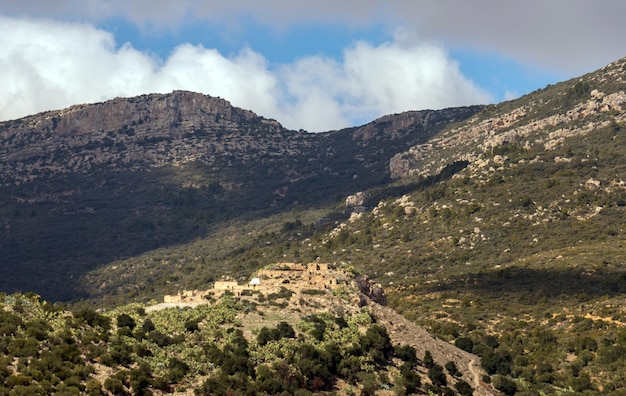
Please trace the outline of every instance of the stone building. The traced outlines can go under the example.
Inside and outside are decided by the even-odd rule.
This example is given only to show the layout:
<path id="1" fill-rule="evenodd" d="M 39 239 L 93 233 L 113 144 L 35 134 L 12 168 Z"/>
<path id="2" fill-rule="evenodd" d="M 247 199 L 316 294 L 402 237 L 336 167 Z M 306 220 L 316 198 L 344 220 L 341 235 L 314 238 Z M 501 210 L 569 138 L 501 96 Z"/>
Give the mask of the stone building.
<path id="1" fill-rule="evenodd" d="M 306 289 L 318 289 L 322 290 L 331 289 L 348 284 L 352 276 L 347 271 L 339 269 L 331 269 L 328 263 L 310 263 L 306 265 L 298 263 L 278 263 L 259 270 L 248 284 L 240 285 L 235 281 L 216 281 L 211 289 L 203 291 L 184 291 L 175 295 L 164 295 L 164 303 L 181 303 L 192 302 L 196 303 L 207 302 L 211 298 L 218 298 L 229 292 L 234 296 L 251 295 L 253 291 L 265 293 L 276 293 L 282 288 L 286 288 L 296 293 Z"/>

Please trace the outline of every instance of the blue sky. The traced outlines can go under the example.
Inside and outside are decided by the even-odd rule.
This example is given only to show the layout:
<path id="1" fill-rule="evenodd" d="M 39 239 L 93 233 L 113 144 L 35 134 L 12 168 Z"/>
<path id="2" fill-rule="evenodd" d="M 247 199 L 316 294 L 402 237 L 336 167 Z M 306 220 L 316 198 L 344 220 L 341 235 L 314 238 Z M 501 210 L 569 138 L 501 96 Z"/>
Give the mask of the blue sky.
<path id="1" fill-rule="evenodd" d="M 335 58 L 342 58 L 343 50 L 356 41 L 364 40 L 376 45 L 394 38 L 389 26 L 381 24 L 357 28 L 331 23 L 310 23 L 291 27 L 286 31 L 276 31 L 270 27 L 261 25 L 249 18 L 242 18 L 241 25 L 226 34 L 220 24 L 196 22 L 180 26 L 176 30 L 158 31 L 138 26 L 121 19 L 105 21 L 98 26 L 113 33 L 119 46 L 130 41 L 136 49 L 153 52 L 162 59 L 166 59 L 172 50 L 181 43 L 186 42 L 216 49 L 226 56 L 238 52 L 244 45 L 264 55 L 271 63 L 280 64 L 291 63 L 296 59 L 310 55 L 320 55 Z M 467 48 L 450 49 L 450 56 L 459 62 L 461 71 L 490 93 L 494 101 L 501 101 L 524 94 L 571 76 L 566 72 L 524 64 L 514 59 L 501 55 L 496 52 L 478 51 Z"/>
<path id="2" fill-rule="evenodd" d="M 626 3 L 616 0 L 597 3 L 575 0 L 504 2 L 492 0 L 405 1 L 347 0 L 340 2 L 323 0 L 298 2 L 279 0 L 251 2 L 243 0 L 59 0 L 53 3 L 42 0 L 0 0 L 0 84 L 4 91 L 0 97 L 0 120 L 15 118 L 42 111 L 125 96 L 185 89 L 221 97 L 268 118 L 274 118 L 289 128 L 321 131 L 362 124 L 388 113 L 503 101 L 590 71 L 625 56 L 622 40 L 626 29 L 619 19 L 626 14 Z"/>

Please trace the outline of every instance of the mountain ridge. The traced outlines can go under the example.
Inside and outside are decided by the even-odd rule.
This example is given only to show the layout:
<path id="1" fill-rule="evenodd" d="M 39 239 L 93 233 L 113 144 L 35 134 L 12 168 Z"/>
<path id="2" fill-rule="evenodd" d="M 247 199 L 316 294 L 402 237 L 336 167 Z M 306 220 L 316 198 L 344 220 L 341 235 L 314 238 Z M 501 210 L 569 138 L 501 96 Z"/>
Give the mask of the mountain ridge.
<path id="1" fill-rule="evenodd" d="M 74 283 L 85 267 L 91 270 L 113 260 L 202 236 L 222 221 L 241 215 L 289 210 L 295 206 L 326 203 L 357 190 L 386 183 L 389 179 L 388 160 L 393 154 L 425 140 L 450 122 L 457 121 L 480 110 L 479 106 L 435 111 L 411 112 L 381 118 L 361 127 L 316 134 L 285 129 L 276 121 L 262 118 L 251 112 L 233 107 L 225 100 L 187 91 L 176 91 L 170 94 L 152 94 L 47 112 L 0 124 L 0 197 L 3 202 L 3 224 L 0 235 L 0 251 L 5 259 L 1 289 L 11 291 L 32 289 L 48 297 L 47 290 L 62 289 L 65 300 L 72 297 L 65 285 Z M 46 287 L 48 274 L 32 286 L 24 270 L 36 274 L 61 272 L 64 280 Z M 94 253 L 93 245 L 102 245 L 98 253 Z"/>
<path id="2" fill-rule="evenodd" d="M 389 115 L 360 127 L 312 135 L 298 131 L 284 131 L 272 121 L 248 117 L 233 135 L 209 117 L 217 128 L 179 133 L 175 113 L 165 124 L 170 128 L 153 141 L 121 127 L 116 130 L 109 146 L 87 139 L 77 143 L 76 162 L 62 174 L 66 157 L 47 154 L 28 162 L 1 163 L 12 171 L 0 189 L 0 242 L 2 287 L 42 290 L 73 302 L 76 307 L 118 306 L 129 301 L 148 302 L 156 296 L 205 287 L 219 280 L 245 282 L 254 271 L 274 262 L 319 262 L 364 273 L 384 287 L 390 307 L 444 341 L 479 356 L 486 375 L 480 379 L 507 395 L 622 394 L 625 386 L 626 342 L 626 256 L 624 252 L 626 208 L 626 57 L 592 73 L 547 87 L 520 98 L 495 105 Z M 110 153 L 166 155 L 173 148 L 196 155 L 190 160 L 153 168 L 131 157 L 127 163 Z M 48 132 L 23 127 L 23 140 L 1 140 L 2 155 Z M 90 166 L 93 155 L 107 156 L 116 160 Z M 20 124 L 0 124 L 0 132 L 7 136 Z M 222 154 L 213 156 L 206 148 L 213 144 Z M 257 143 L 263 138 L 272 139 L 273 146 Z"/>
<path id="3" fill-rule="evenodd" d="M 560 83 L 526 95 L 522 98 L 487 107 L 484 114 L 475 115 L 463 125 L 449 130 L 424 145 L 415 146 L 405 152 L 395 155 L 390 162 L 392 178 L 401 178 L 413 174 L 425 176 L 435 174 L 442 169 L 441 165 L 435 166 L 436 158 L 430 159 L 430 152 L 442 158 L 442 152 L 446 152 L 449 162 L 464 160 L 475 161 L 492 149 L 512 144 L 527 147 L 536 144 L 543 144 L 546 150 L 550 150 L 562 143 L 569 137 L 585 135 L 594 130 L 608 125 L 612 122 L 624 122 L 624 114 L 620 114 L 626 102 L 624 71 L 626 67 L 626 58 L 622 58 L 592 73 L 573 79 L 576 83 L 567 90 L 562 90 L 566 83 Z M 592 120 L 603 113 L 610 116 L 601 118 L 597 121 Z M 548 105 L 553 114 L 543 114 Z M 579 125 L 586 119 L 591 121 L 583 125 Z M 504 113 L 498 113 L 499 109 L 503 109 Z M 609 117 L 616 112 L 616 117 Z"/>

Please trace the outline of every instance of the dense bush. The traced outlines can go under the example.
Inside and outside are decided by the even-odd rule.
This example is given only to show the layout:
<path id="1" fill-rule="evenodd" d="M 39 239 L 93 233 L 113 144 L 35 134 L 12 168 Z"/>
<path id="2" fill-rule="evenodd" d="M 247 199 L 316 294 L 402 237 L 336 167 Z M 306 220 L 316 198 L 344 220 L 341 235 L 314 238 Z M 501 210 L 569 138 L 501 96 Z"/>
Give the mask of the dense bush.
<path id="1" fill-rule="evenodd" d="M 461 380 L 454 384 L 455 389 L 457 390 L 460 395 L 465 396 L 470 396 L 472 395 L 474 390 L 473 389 L 470 384 L 462 380 Z"/>
<path id="2" fill-rule="evenodd" d="M 447 379 L 442 367 L 437 364 L 432 365 L 428 370 L 428 374 L 429 378 L 430 379 L 432 384 L 436 386 L 446 386 L 447 384 Z"/>
<path id="3" fill-rule="evenodd" d="M 506 395 L 510 395 L 511 396 L 515 394 L 517 390 L 517 386 L 515 382 L 507 376 L 496 374 L 493 378 L 492 382 L 494 387 L 499 390 Z"/>
<path id="4" fill-rule="evenodd" d="M 87 308 L 74 312 L 74 317 L 80 320 L 82 320 L 90 326 L 95 327 L 99 327 L 103 330 L 109 330 L 110 328 L 111 318 L 98 314 L 95 310 Z"/>

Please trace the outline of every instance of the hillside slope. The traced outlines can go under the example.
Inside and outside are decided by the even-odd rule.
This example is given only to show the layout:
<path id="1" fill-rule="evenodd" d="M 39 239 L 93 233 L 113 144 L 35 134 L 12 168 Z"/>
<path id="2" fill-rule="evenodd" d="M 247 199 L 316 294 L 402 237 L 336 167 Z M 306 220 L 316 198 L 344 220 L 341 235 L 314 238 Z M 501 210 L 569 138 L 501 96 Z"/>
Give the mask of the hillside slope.
<path id="1" fill-rule="evenodd" d="M 424 141 L 450 123 L 473 115 L 480 107 L 406 113 L 385 117 L 359 128 L 316 134 L 287 130 L 274 120 L 266 120 L 248 111 L 232 107 L 226 100 L 189 92 L 178 91 L 167 95 L 147 95 L 52 111 L 0 124 L 0 291 L 34 291 L 52 299 L 70 300 L 85 296 L 78 281 L 81 275 L 117 259 L 130 257 L 162 247 L 186 242 L 214 233 L 224 221 L 236 218 L 259 218 L 300 206 L 322 207 L 355 190 L 385 183 L 389 180 L 388 160 L 395 154 Z"/>
<path id="2" fill-rule="evenodd" d="M 171 125 L 172 138 L 152 142 L 126 127 L 113 134 L 118 140 L 139 135 L 137 144 L 125 141 L 119 156 L 99 165 L 89 156 L 79 155 L 81 166 L 72 170 L 65 165 L 44 166 L 51 154 L 10 156 L 46 133 L 34 131 L 41 115 L 1 125 L 3 165 L 12 179 L 2 186 L 2 253 L 11 265 L 2 267 L 4 288 L 35 286 L 65 298 L 92 296 L 83 305 L 113 304 L 130 298 L 140 301 L 189 288 L 198 288 L 220 279 L 245 280 L 251 272 L 271 262 L 321 262 L 365 272 L 386 287 L 391 307 L 449 343 L 481 357 L 481 366 L 489 375 L 483 378 L 505 394 L 623 394 L 626 384 L 623 368 L 626 363 L 626 222 L 626 58 L 597 71 L 494 106 L 407 113 L 385 117 L 363 127 L 314 135 L 282 129 L 276 122 L 233 110 L 236 125 L 245 125 L 222 144 L 218 142 L 219 126 L 209 132 L 174 134 L 186 124 L 187 115 Z M 195 94 L 178 93 L 135 98 L 135 104 L 191 96 Z M 255 133 L 273 137 L 269 150 L 252 150 Z M 81 143 L 80 152 L 108 156 L 108 147 Z M 127 168 L 112 165 L 129 151 L 141 159 Z M 153 160 L 185 152 L 167 160 L 165 166 Z"/>
<path id="3" fill-rule="evenodd" d="M 361 191 L 346 200 L 345 216 L 332 217 L 323 228 L 317 226 L 321 212 L 300 210 L 262 222 L 245 222 L 212 239 L 199 240 L 176 249 L 166 249 L 110 265 L 85 277 L 92 290 L 144 299 L 156 290 L 169 290 L 209 281 L 212 275 L 198 257 L 203 257 L 231 276 L 239 277 L 260 266 L 277 261 L 321 261 L 358 268 L 382 283 L 388 291 L 390 306 L 444 340 L 479 355 L 493 385 L 507 394 L 621 394 L 626 385 L 623 367 L 626 361 L 626 257 L 624 253 L 626 202 L 626 132 L 624 103 L 626 60 L 622 59 L 590 74 L 545 88 L 516 100 L 488 107 L 461 123 L 449 126 L 426 142 L 396 155 L 389 163 L 390 174 L 397 178 L 395 183 Z M 165 266 L 169 270 L 164 282 L 150 282 L 151 288 L 133 287 L 119 278 L 126 273 L 129 279 L 145 279 Z"/>
<path id="4" fill-rule="evenodd" d="M 304 271 L 294 264 L 285 264 L 266 273 L 277 273 L 273 287 L 265 276 L 256 289 L 242 286 L 247 294 L 232 293 L 192 302 L 182 302 L 145 306 L 136 303 L 119 306 L 108 312 L 83 309 L 70 313 L 33 295 L 0 295 L 1 346 L 0 394 L 134 394 L 217 395 L 336 394 L 387 395 L 431 392 L 453 394 L 453 388 L 463 395 L 495 395 L 493 388 L 482 382 L 485 371 L 478 366 L 478 357 L 433 337 L 387 308 L 371 300 L 365 292 L 379 290 L 373 297 L 383 298 L 380 288 L 361 276 L 356 278 L 344 270 L 333 268 L 319 268 L 319 276 L 338 281 L 331 290 L 298 278 Z"/>
<path id="5" fill-rule="evenodd" d="M 500 389 L 527 394 L 575 394 L 622 394 L 626 380 L 620 369 L 626 361 L 626 255 L 624 249 L 626 238 L 626 58 L 590 74 L 540 90 L 519 99 L 489 107 L 459 125 L 443 131 L 427 142 L 395 156 L 390 163 L 393 175 L 405 186 L 404 195 L 375 202 L 369 211 L 357 213 L 331 231 L 298 245 L 297 254 L 304 257 L 317 256 L 326 261 L 351 263 L 377 279 L 389 290 L 391 307 L 437 334 L 482 356 L 483 367 L 499 382 Z M 433 177 L 453 165 L 460 170 L 448 178 Z"/>

